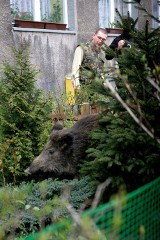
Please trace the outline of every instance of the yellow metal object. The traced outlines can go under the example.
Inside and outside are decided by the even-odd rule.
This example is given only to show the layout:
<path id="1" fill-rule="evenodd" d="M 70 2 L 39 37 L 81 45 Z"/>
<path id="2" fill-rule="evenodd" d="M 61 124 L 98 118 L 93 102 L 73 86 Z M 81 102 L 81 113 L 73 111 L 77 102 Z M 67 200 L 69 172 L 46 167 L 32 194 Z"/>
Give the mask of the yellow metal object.
<path id="1" fill-rule="evenodd" d="M 72 105 L 76 104 L 75 103 L 75 97 L 74 99 L 75 95 L 74 88 L 72 82 L 71 77 L 66 76 L 65 81 L 66 92 L 67 100 L 66 99 L 67 104 Z"/>

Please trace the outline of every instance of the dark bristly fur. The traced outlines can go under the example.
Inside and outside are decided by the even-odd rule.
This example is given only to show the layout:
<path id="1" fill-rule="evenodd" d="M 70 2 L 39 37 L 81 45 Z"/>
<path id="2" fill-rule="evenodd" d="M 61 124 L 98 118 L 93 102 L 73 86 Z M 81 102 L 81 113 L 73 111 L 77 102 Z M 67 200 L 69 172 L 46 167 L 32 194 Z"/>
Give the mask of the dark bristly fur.
<path id="1" fill-rule="evenodd" d="M 62 129 L 59 127 L 53 127 L 47 143 L 44 148 L 42 152 L 31 164 L 25 171 L 26 173 L 31 174 L 38 174 L 39 172 L 44 173 L 53 173 L 53 176 L 57 177 L 62 175 L 69 176 L 74 176 L 77 172 L 77 166 L 80 160 L 85 156 L 85 152 L 88 144 L 88 136 L 90 131 L 98 126 L 98 122 L 99 116 L 97 115 L 90 115 L 83 118 L 75 123 L 72 128 L 66 129 Z"/>

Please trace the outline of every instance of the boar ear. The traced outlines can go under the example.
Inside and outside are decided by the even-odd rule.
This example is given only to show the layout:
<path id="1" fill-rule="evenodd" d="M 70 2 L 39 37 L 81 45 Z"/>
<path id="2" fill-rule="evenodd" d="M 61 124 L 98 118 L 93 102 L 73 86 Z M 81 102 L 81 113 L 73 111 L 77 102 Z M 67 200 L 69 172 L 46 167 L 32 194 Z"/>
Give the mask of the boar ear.
<path id="1" fill-rule="evenodd" d="M 71 145 L 72 145 L 73 141 L 73 135 L 69 133 L 62 135 L 60 139 L 59 139 L 62 145 L 63 145 L 67 146 L 68 144 L 68 146 Z"/>

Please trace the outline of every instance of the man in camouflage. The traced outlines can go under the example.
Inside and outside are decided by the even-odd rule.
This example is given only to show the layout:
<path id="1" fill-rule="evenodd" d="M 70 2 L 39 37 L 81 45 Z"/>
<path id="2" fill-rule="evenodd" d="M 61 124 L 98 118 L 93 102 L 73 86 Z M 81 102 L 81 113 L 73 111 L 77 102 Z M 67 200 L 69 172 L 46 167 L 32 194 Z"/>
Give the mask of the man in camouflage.
<path id="1" fill-rule="evenodd" d="M 102 48 L 103 44 L 104 45 L 107 38 L 107 33 L 106 29 L 100 28 L 93 34 L 92 39 L 85 44 L 78 45 L 75 51 L 72 68 L 72 77 L 74 88 L 75 90 L 80 88 L 81 83 L 82 84 L 87 84 L 91 83 L 92 79 L 96 76 L 100 77 L 104 70 L 104 65 L 105 53 Z"/>

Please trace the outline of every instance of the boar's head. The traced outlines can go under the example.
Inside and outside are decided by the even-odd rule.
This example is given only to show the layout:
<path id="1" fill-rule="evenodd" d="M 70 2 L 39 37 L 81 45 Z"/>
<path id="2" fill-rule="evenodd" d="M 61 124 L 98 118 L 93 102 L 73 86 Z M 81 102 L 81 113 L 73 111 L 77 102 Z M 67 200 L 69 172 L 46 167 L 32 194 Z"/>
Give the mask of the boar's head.
<path id="1" fill-rule="evenodd" d="M 85 152 L 88 142 L 88 137 L 89 131 L 93 129 L 97 124 L 98 117 L 91 117 L 87 117 L 78 121 L 72 128 L 67 129 L 63 129 L 59 126 L 57 127 L 55 126 L 53 127 L 47 143 L 44 148 L 42 152 L 31 164 L 25 171 L 26 173 L 34 175 L 42 174 L 47 173 L 47 174 L 52 173 L 52 176 L 57 177 L 64 175 L 65 176 L 74 176 L 77 171 L 77 166 L 80 160 L 85 156 Z"/>

